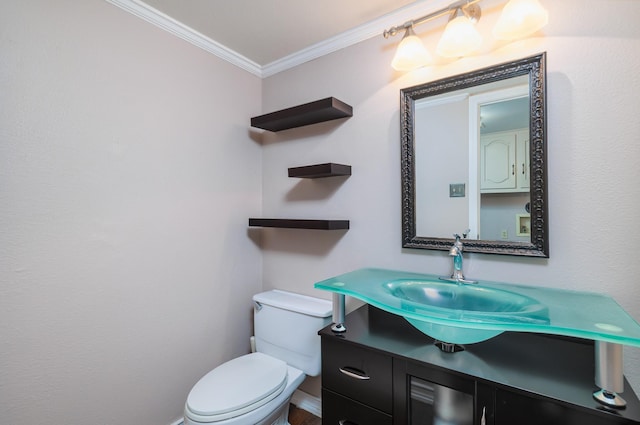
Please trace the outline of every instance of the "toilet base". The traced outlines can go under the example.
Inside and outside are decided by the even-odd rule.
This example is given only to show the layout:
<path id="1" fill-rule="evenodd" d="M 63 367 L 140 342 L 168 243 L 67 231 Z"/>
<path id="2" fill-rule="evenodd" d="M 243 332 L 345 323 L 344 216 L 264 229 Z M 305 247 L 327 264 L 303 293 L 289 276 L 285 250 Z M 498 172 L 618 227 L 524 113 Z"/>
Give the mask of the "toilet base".
<path id="1" fill-rule="evenodd" d="M 255 425 L 290 425 L 288 421 L 289 408 L 290 404 L 290 397 L 283 405 L 279 406 L 275 411 L 266 418 Z"/>

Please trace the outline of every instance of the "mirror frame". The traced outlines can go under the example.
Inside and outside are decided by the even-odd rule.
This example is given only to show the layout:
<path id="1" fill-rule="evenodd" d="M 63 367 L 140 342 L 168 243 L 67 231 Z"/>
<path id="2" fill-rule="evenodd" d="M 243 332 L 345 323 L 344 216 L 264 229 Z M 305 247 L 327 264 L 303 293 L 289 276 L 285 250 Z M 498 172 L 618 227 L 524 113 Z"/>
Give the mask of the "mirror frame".
<path id="1" fill-rule="evenodd" d="M 549 258 L 548 223 L 547 179 L 546 79 L 546 52 L 537 55 L 497 65 L 407 88 L 400 90 L 400 119 L 402 198 L 402 248 L 411 248 L 441 250 L 449 250 L 454 242 L 453 238 L 440 238 L 416 235 L 415 194 L 415 124 L 414 120 L 415 100 L 524 75 L 529 75 L 530 122 L 530 198 L 531 242 L 500 241 L 463 239 L 464 251 L 469 252 L 537 257 Z"/>

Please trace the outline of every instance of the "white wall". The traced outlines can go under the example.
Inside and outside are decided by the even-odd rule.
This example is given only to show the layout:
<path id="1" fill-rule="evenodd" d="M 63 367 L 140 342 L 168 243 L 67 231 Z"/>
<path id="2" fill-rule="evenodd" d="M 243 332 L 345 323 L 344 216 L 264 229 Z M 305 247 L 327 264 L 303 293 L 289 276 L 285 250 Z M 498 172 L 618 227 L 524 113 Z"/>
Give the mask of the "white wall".
<path id="1" fill-rule="evenodd" d="M 0 422 L 13 425 L 54 424 L 169 424 L 180 418 L 187 392 L 204 373 L 223 361 L 248 351 L 251 331 L 251 295 L 261 289 L 261 254 L 255 242 L 247 236 L 247 217 L 261 214 L 261 148 L 248 131 L 249 117 L 261 112 L 261 80 L 101 0 L 27 0 L 0 2 L 0 354 Z"/>
<path id="2" fill-rule="evenodd" d="M 265 216 L 304 218 L 350 218 L 352 228 L 346 232 L 283 230 L 264 231 L 264 287 L 277 287 L 329 298 L 329 294 L 312 289 L 314 282 L 366 266 L 382 267 L 443 274 L 451 269 L 451 260 L 441 251 L 401 249 L 399 110 L 399 89 L 419 83 L 546 51 L 548 55 L 548 163 L 550 259 L 536 259 L 465 253 L 465 275 L 474 278 L 610 293 L 636 320 L 640 320 L 640 262 L 634 260 L 635 248 L 640 245 L 640 233 L 636 231 L 640 196 L 640 175 L 637 164 L 640 157 L 640 121 L 637 117 L 640 59 L 640 29 L 634 17 L 640 16 L 640 1 L 617 1 L 595 0 L 585 3 L 577 0 L 543 1 L 551 17 L 542 37 L 506 45 L 495 44 L 482 55 L 408 74 L 394 73 L 389 65 L 399 38 L 386 40 L 381 36 L 267 78 L 262 93 L 265 112 L 332 95 L 354 106 L 354 117 L 341 122 L 332 122 L 271 135 L 264 146 L 263 203 Z M 353 165 L 353 175 L 346 180 L 300 182 L 286 177 L 286 167 L 332 161 Z M 637 393 L 640 389 L 640 349 L 625 349 L 626 371 Z M 496 18 L 495 9 L 484 9 L 480 30 L 487 35 Z M 429 41 L 432 52 L 436 41 Z"/>
<path id="3" fill-rule="evenodd" d="M 415 170 L 415 200 L 416 234 L 450 239 L 454 233 L 463 234 L 470 226 L 469 201 L 469 172 L 467 164 L 469 163 L 469 126 L 460 126 L 461 122 L 468 122 L 469 112 L 468 97 L 455 101 L 450 101 L 434 105 L 417 107 L 415 111 L 414 159 L 417 164 L 425 164 Z M 450 197 L 450 184 L 465 184 L 465 197 Z"/>
<path id="4" fill-rule="evenodd" d="M 530 194 L 527 192 L 515 192 L 513 193 L 489 193 L 481 194 L 481 209 L 480 220 L 481 238 L 489 240 L 502 240 L 502 231 L 507 230 L 508 240 L 513 241 L 530 242 L 530 236 L 518 236 L 520 225 L 517 214 L 526 214 L 525 205 L 530 202 Z"/>

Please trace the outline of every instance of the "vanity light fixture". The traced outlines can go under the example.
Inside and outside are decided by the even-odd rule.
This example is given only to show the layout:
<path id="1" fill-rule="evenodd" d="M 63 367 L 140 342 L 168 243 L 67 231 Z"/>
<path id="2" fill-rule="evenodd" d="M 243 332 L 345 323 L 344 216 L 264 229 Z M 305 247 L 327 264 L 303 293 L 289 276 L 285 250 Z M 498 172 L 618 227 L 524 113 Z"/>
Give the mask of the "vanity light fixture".
<path id="1" fill-rule="evenodd" d="M 412 26 L 406 27 L 406 29 L 402 40 L 398 46 L 396 53 L 392 61 L 392 67 L 397 70 L 408 71 L 421 67 L 432 62 L 432 57 L 431 55 L 422 42 L 416 35 Z"/>
<path id="2" fill-rule="evenodd" d="M 409 71 L 432 63 L 431 56 L 422 42 L 415 34 L 414 27 L 418 25 L 446 15 L 451 16 L 436 49 L 437 54 L 444 57 L 451 58 L 466 56 L 478 50 L 482 43 L 482 37 L 475 27 L 475 23 L 480 19 L 481 11 L 479 4 L 480 0 L 458 0 L 446 7 L 432 13 L 390 28 L 383 32 L 383 37 L 388 38 L 394 36 L 402 30 L 406 30 L 404 36 L 398 47 L 391 66 L 398 71 Z M 494 37 L 503 40 L 513 40 L 531 35 L 546 25 L 548 21 L 548 13 L 540 4 L 538 0 L 509 0 L 502 11 L 501 15 L 493 31 Z"/>
<path id="3" fill-rule="evenodd" d="M 436 51 L 438 55 L 449 58 L 453 58 L 465 56 L 478 50 L 482 43 L 482 37 L 476 28 L 475 23 L 479 20 L 481 12 L 479 6 L 474 4 L 467 7 L 465 9 L 459 8 L 453 13 L 437 46 Z"/>
<path id="4" fill-rule="evenodd" d="M 513 40 L 525 37 L 534 33 L 546 25 L 548 21 L 548 12 L 540 4 L 538 0 L 510 0 L 504 8 L 498 21 L 493 30 L 494 37 L 501 40 Z"/>

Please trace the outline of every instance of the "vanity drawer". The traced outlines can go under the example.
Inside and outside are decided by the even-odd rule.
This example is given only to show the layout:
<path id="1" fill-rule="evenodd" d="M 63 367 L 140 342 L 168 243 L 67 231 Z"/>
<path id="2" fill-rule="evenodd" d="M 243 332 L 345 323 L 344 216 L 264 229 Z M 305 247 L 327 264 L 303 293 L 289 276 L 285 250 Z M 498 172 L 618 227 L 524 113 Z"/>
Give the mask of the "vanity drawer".
<path id="1" fill-rule="evenodd" d="M 378 352 L 340 341 L 339 339 L 322 337 L 322 383 L 325 388 L 353 399 L 388 413 L 392 413 L 392 358 Z"/>
<path id="2" fill-rule="evenodd" d="M 392 417 L 375 409 L 330 391 L 323 389 L 322 394 L 322 425 L 392 425 Z"/>

